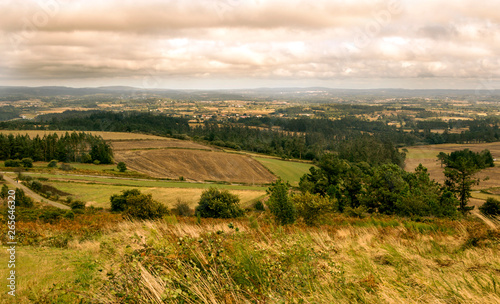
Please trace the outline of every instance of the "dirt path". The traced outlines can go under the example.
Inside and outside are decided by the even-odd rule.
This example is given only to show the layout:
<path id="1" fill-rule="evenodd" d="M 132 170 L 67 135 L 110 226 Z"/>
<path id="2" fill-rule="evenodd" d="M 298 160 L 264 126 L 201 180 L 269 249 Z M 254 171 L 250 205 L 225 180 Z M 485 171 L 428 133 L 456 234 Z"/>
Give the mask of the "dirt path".
<path id="1" fill-rule="evenodd" d="M 497 227 L 494 222 L 493 222 L 489 219 L 483 215 L 475 208 L 475 209 L 471 211 L 472 214 L 480 219 L 486 224 L 493 229 L 497 229 Z"/>
<path id="2" fill-rule="evenodd" d="M 28 196 L 34 199 L 43 203 L 48 204 L 61 209 L 65 209 L 67 210 L 71 209 L 71 208 L 67 206 L 44 198 L 25 186 L 17 182 L 11 178 L 7 176 L 2 172 L 4 180 L 13 185 L 14 187 L 22 189 L 25 193 Z"/>

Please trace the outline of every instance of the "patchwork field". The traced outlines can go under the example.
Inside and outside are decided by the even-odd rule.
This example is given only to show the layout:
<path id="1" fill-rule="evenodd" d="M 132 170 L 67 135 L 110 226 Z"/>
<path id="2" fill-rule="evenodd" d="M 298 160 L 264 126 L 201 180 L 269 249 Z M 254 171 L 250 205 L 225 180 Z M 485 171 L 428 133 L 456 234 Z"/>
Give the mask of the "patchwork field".
<path id="1" fill-rule="evenodd" d="M 158 178 L 176 178 L 183 177 L 188 180 L 201 181 L 217 181 L 236 182 L 252 184 L 262 184 L 271 183 L 275 178 L 267 169 L 254 159 L 244 155 L 219 152 L 213 152 L 193 150 L 169 149 L 161 150 L 138 150 L 116 151 L 115 156 L 116 161 L 124 161 L 129 169 Z"/>
<path id="2" fill-rule="evenodd" d="M 440 162 L 437 158 L 437 155 L 441 152 L 449 153 L 457 150 L 468 149 L 475 152 L 479 152 L 485 149 L 489 149 L 495 160 L 495 167 L 483 170 L 476 175 L 482 180 L 479 185 L 474 188 L 477 190 L 482 190 L 489 189 L 493 195 L 484 194 L 477 191 L 473 193 L 473 197 L 481 199 L 485 199 L 490 196 L 496 196 L 494 192 L 500 189 L 500 162 L 496 161 L 500 159 L 500 143 L 467 144 L 453 144 L 433 145 L 410 147 L 407 148 L 406 169 L 408 171 L 413 171 L 420 163 L 427 168 L 432 178 L 441 183 L 443 183 L 445 178 L 443 172 L 444 168 L 442 167 Z M 476 200 L 471 203 L 481 204 L 483 202 Z M 488 177 L 490 179 L 483 180 Z"/>
<path id="3" fill-rule="evenodd" d="M 272 158 L 258 157 L 253 157 L 258 161 L 270 170 L 272 173 L 286 181 L 287 181 L 294 186 L 298 186 L 300 179 L 304 174 L 309 173 L 309 170 L 312 165 L 311 163 L 306 163 L 287 161 Z"/>
<path id="4" fill-rule="evenodd" d="M 188 203 L 191 208 L 195 208 L 203 191 L 210 186 L 214 186 L 220 188 L 225 188 L 217 185 L 202 184 L 199 188 L 155 187 L 150 187 L 146 186 L 140 187 L 130 185 L 96 184 L 68 182 L 53 182 L 49 184 L 58 189 L 72 194 L 73 198 L 87 202 L 87 206 L 110 208 L 110 195 L 119 194 L 122 190 L 138 189 L 142 192 L 148 194 L 152 194 L 154 199 L 164 204 L 170 208 L 174 207 L 178 200 Z M 229 188 L 231 193 L 238 195 L 240 198 L 242 207 L 250 206 L 254 201 L 266 195 L 265 190 L 238 190 L 233 188 Z"/>

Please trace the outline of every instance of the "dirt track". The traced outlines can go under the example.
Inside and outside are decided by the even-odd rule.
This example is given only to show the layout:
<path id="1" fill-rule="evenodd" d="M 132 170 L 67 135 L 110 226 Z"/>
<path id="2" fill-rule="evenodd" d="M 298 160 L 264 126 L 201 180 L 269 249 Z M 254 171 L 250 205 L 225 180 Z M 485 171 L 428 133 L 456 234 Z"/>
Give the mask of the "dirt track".
<path id="1" fill-rule="evenodd" d="M 52 201 L 42 197 L 25 186 L 17 182 L 11 178 L 5 175 L 5 172 L 2 172 L 5 181 L 6 181 L 14 186 L 14 188 L 19 188 L 23 190 L 27 196 L 31 197 L 32 198 L 37 201 L 39 201 L 43 203 L 48 204 L 61 209 L 65 209 L 67 210 L 71 209 L 71 208 L 65 205 L 55 202 Z"/>

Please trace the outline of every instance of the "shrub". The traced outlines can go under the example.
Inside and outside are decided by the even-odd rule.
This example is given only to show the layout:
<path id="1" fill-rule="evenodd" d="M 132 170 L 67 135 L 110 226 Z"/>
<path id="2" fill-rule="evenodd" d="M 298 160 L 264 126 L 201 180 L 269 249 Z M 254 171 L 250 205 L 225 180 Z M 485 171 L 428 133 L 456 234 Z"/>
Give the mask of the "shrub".
<path id="1" fill-rule="evenodd" d="M 41 215 L 40 213 L 39 219 L 47 223 L 53 223 L 61 218 L 61 217 L 67 212 L 61 209 L 47 209 L 49 210 L 45 210 Z"/>
<path id="2" fill-rule="evenodd" d="M 7 185 L 5 184 L 4 184 L 1 189 L 0 193 L 0 197 L 3 198 L 7 198 L 8 196 L 8 191 L 9 189 Z"/>
<path id="3" fill-rule="evenodd" d="M 100 164 L 100 161 L 99 160 L 95 160 L 94 159 L 93 164 L 98 165 Z"/>
<path id="4" fill-rule="evenodd" d="M 267 203 L 268 207 L 278 223 L 282 225 L 291 224 L 296 221 L 297 214 L 295 206 L 289 196 L 288 192 L 289 184 L 284 182 L 280 179 L 272 184 L 267 191 L 271 195 Z"/>
<path id="5" fill-rule="evenodd" d="M 48 164 L 47 166 L 50 168 L 55 168 L 57 165 L 58 161 L 56 160 L 51 160 Z"/>
<path id="6" fill-rule="evenodd" d="M 292 197 L 292 201 L 296 207 L 298 216 L 300 216 L 308 226 L 312 226 L 317 224 L 319 217 L 325 214 L 332 211 L 333 207 L 332 203 L 329 199 L 318 194 L 312 194 L 308 192 L 302 194 L 297 194 Z"/>
<path id="7" fill-rule="evenodd" d="M 70 202 L 70 206 L 72 210 L 79 209 L 85 209 L 85 207 L 86 203 L 82 201 L 76 200 Z"/>
<path id="8" fill-rule="evenodd" d="M 151 194 L 142 194 L 134 196 L 128 197 L 126 201 L 127 203 L 127 207 L 124 214 L 131 217 L 141 219 L 153 219 L 160 218 L 169 213 L 167 207 L 162 204 L 158 202 L 153 200 Z"/>
<path id="9" fill-rule="evenodd" d="M 41 191 L 42 189 L 42 185 L 43 187 L 42 183 L 36 180 L 32 180 L 34 181 L 31 181 L 28 185 L 29 188 L 37 192 Z"/>
<path id="10" fill-rule="evenodd" d="M 194 214 L 194 210 L 193 209 L 189 207 L 188 203 L 184 202 L 179 199 L 178 199 L 174 209 L 177 215 L 182 216 L 191 216 Z"/>
<path id="11" fill-rule="evenodd" d="M 136 189 L 122 191 L 122 195 L 114 195 L 110 197 L 112 211 L 120 211 L 124 213 L 124 215 L 140 219 L 151 219 L 160 218 L 164 215 L 168 214 L 168 208 L 158 202 L 153 200 L 151 194 L 143 194 Z"/>
<path id="12" fill-rule="evenodd" d="M 70 164 L 64 163 L 60 165 L 60 169 L 64 171 L 69 171 L 73 169 L 73 168 Z"/>
<path id="13" fill-rule="evenodd" d="M 484 214 L 490 216 L 495 216 L 500 215 L 500 201 L 491 197 L 487 199 L 487 200 L 483 205 L 479 207 L 479 210 Z"/>
<path id="14" fill-rule="evenodd" d="M 21 165 L 21 161 L 17 159 L 18 160 L 16 160 L 9 159 L 5 161 L 4 164 L 5 167 L 20 167 Z"/>
<path id="15" fill-rule="evenodd" d="M 260 200 L 258 200 L 254 205 L 255 210 L 260 211 L 264 211 L 265 209 L 263 202 Z"/>
<path id="16" fill-rule="evenodd" d="M 243 215 L 243 211 L 239 205 L 240 200 L 238 196 L 230 193 L 226 190 L 220 190 L 216 188 L 211 187 L 202 193 L 199 203 L 195 210 L 196 214 L 202 217 L 207 218 L 233 218 L 238 217 Z"/>
<path id="17" fill-rule="evenodd" d="M 23 158 L 21 161 L 22 166 L 25 168 L 32 168 L 33 166 L 33 159 L 29 158 Z"/>
<path id="18" fill-rule="evenodd" d="M 34 204 L 32 199 L 30 197 L 26 196 L 23 190 L 18 188 L 16 188 L 15 191 L 16 195 L 15 200 L 15 204 L 16 206 L 29 208 L 33 207 Z"/>
<path id="19" fill-rule="evenodd" d="M 118 168 L 119 172 L 125 172 L 127 169 L 126 164 L 123 162 L 119 162 L 117 165 L 117 170 Z"/>
<path id="20" fill-rule="evenodd" d="M 127 204 L 126 199 L 129 197 L 139 195 L 141 194 L 139 190 L 137 189 L 133 189 L 129 190 L 124 190 L 121 195 L 112 195 L 110 199 L 111 203 L 111 211 L 120 212 L 125 211 L 126 207 L 127 209 Z"/>

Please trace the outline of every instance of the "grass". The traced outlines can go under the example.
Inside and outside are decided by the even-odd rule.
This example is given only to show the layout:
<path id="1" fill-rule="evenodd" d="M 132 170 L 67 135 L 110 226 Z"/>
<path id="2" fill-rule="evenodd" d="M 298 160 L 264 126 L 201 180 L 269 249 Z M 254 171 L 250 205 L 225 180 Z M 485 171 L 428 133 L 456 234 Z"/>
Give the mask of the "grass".
<path id="1" fill-rule="evenodd" d="M 137 187 L 132 186 L 114 185 L 90 184 L 82 183 L 52 182 L 51 185 L 62 191 L 70 193 L 73 198 L 84 201 L 95 207 L 110 208 L 110 195 L 118 194 L 123 190 L 129 190 Z M 166 188 L 158 187 L 145 186 L 140 188 L 142 193 L 152 194 L 154 199 L 170 207 L 174 207 L 178 199 L 188 203 L 194 209 L 204 188 L 180 188 L 170 187 Z M 238 190 L 232 189 L 231 193 L 237 194 L 240 198 L 242 207 L 246 207 L 256 200 L 265 196 L 265 191 L 243 190 Z"/>
<path id="2" fill-rule="evenodd" d="M 470 220 L 453 221 L 428 219 L 425 223 L 390 217 L 356 219 L 332 214 L 330 224 L 315 228 L 304 227 L 301 223 L 285 227 L 275 226 L 267 214 L 256 213 L 244 218 L 228 220 L 203 219 L 198 224 L 194 218 L 176 218 L 172 216 L 156 221 L 119 221 L 107 226 L 96 238 L 82 240 L 77 233 L 65 249 L 19 245 L 20 269 L 18 303 L 30 303 L 30 289 L 38 303 L 72 303 L 97 301 L 103 303 L 500 303 L 500 291 L 498 273 L 500 269 L 499 232 L 488 230 L 482 223 Z M 39 227 L 42 232 L 60 234 L 76 231 L 66 222 L 60 225 Z M 0 258 L 6 259 L 6 253 L 1 251 Z M 39 299 L 51 299 L 45 302 Z"/>
<path id="3" fill-rule="evenodd" d="M 66 181 L 99 183 L 105 185 L 129 186 L 134 187 L 153 187 L 176 188 L 193 188 L 206 189 L 210 187 L 216 187 L 231 190 L 263 190 L 268 189 L 265 187 L 256 186 L 234 185 L 219 184 L 207 183 L 177 182 L 176 181 L 158 180 L 151 179 L 151 180 L 119 178 L 111 178 L 95 176 L 83 176 L 67 174 L 51 174 L 45 173 L 39 174 L 23 173 L 23 174 L 35 177 L 47 178 L 51 181 Z"/>
<path id="4" fill-rule="evenodd" d="M 271 158 L 257 157 L 253 157 L 271 171 L 272 173 L 286 181 L 290 182 L 294 186 L 298 186 L 300 179 L 304 174 L 309 173 L 309 170 L 312 164 L 289 161 L 280 160 Z"/>

